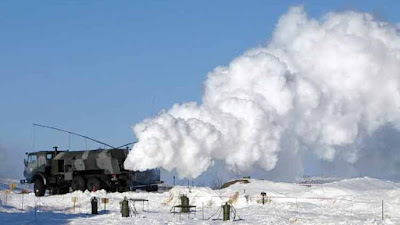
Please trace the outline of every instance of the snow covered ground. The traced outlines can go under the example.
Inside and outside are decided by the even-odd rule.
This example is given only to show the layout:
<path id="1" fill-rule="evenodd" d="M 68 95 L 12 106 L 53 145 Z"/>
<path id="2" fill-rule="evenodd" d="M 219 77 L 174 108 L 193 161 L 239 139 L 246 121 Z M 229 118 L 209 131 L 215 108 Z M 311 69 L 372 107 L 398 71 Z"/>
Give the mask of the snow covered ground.
<path id="1" fill-rule="evenodd" d="M 229 222 L 236 224 L 400 224 L 400 184 L 369 178 L 357 178 L 327 183 L 309 187 L 291 183 L 280 183 L 268 181 L 249 179 L 250 183 L 237 183 L 220 190 L 213 190 L 203 187 L 188 188 L 180 186 L 163 193 L 132 192 L 124 193 L 108 193 L 104 191 L 90 192 L 75 192 L 63 195 L 46 196 L 39 198 L 35 197 L 33 193 L 21 194 L 22 190 L 32 191 L 31 185 L 20 185 L 8 194 L 6 190 L 10 183 L 17 181 L 6 179 L 0 179 L 1 196 L 0 217 L 0 224 L 134 224 L 215 224 L 224 223 L 220 220 L 212 220 L 218 218 L 218 210 L 221 204 L 228 201 L 232 203 L 241 220 Z M 149 200 L 149 205 L 145 204 L 143 209 L 142 203 L 136 203 L 137 215 L 129 218 L 122 218 L 120 214 L 120 207 L 119 203 L 124 197 L 131 198 L 143 198 Z M 190 204 L 196 206 L 197 213 L 188 215 L 170 213 L 171 207 L 180 203 L 181 194 L 186 194 L 190 200 Z M 94 196 L 101 198 L 110 198 L 104 212 L 104 205 L 99 202 L 99 215 L 90 215 L 90 199 Z M 266 192 L 265 205 L 262 205 L 262 199 L 261 192 Z M 77 197 L 78 201 L 74 210 L 72 197 Z M 381 220 L 382 210 L 382 201 L 383 199 L 384 221 Z"/>

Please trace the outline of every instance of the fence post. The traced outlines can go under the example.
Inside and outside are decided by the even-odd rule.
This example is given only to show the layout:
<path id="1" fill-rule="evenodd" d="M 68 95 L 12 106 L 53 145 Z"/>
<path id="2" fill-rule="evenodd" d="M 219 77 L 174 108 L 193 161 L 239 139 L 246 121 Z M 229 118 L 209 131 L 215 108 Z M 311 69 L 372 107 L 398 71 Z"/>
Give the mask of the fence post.
<path id="1" fill-rule="evenodd" d="M 22 196 L 22 211 L 24 211 L 24 194 L 22 193 L 21 192 Z"/>
<path id="2" fill-rule="evenodd" d="M 78 197 L 72 197 L 71 200 L 73 203 L 73 213 L 75 213 L 76 203 L 77 201 L 78 203 Z"/>
<path id="3" fill-rule="evenodd" d="M 21 193 L 22 197 L 22 211 L 24 211 L 24 195 L 28 192 L 24 189 L 22 189 L 20 193 Z"/>
<path id="4" fill-rule="evenodd" d="M 35 224 L 37 221 L 37 198 L 38 197 L 34 196 L 34 200 L 35 208 L 34 206 L 35 218 Z"/>
<path id="5" fill-rule="evenodd" d="M 5 195 L 5 205 L 7 205 L 8 196 L 9 190 L 4 190 L 4 192 L 3 192 Z"/>
<path id="6" fill-rule="evenodd" d="M 382 207 L 381 218 L 383 222 L 384 220 L 384 202 L 382 199 L 382 205 L 381 209 Z"/>
<path id="7" fill-rule="evenodd" d="M 202 202 L 202 218 L 204 221 L 204 202 Z"/>

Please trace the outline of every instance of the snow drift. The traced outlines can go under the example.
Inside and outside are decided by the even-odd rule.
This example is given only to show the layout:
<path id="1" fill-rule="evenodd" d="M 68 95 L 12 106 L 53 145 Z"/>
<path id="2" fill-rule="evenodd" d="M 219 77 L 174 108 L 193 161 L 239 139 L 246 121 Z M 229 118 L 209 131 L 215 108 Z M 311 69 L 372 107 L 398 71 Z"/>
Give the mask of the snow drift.
<path id="1" fill-rule="evenodd" d="M 193 102 L 178 104 L 154 117 L 137 124 L 132 128 L 139 141 L 133 148 L 124 164 L 127 169 L 139 170 L 160 167 L 170 170 L 176 170 L 181 177 L 195 178 L 208 169 L 217 160 L 224 162 L 228 168 L 234 171 L 246 171 L 255 165 L 268 171 L 274 169 L 285 154 L 300 155 L 303 151 L 312 152 L 323 160 L 333 161 L 340 155 L 346 162 L 356 163 L 363 148 L 362 143 L 376 130 L 389 123 L 398 126 L 400 111 L 400 93 L 399 88 L 400 66 L 400 33 L 398 27 L 385 22 L 378 21 L 369 14 L 350 11 L 337 13 L 330 13 L 319 19 L 309 18 L 302 7 L 294 7 L 281 17 L 268 44 L 249 50 L 234 60 L 227 66 L 219 66 L 209 73 L 204 85 L 204 93 L 201 104 Z"/>
<path id="2" fill-rule="evenodd" d="M 142 192 L 108 193 L 103 190 L 92 192 L 87 191 L 83 192 L 78 191 L 62 195 L 50 195 L 42 197 L 35 197 L 31 185 L 17 183 L 17 189 L 8 193 L 7 197 L 3 194 L 0 203 L 0 224 L 126 224 L 226 224 L 226 222 L 211 219 L 221 218 L 221 214 L 217 213 L 221 205 L 228 201 L 234 206 L 243 221 L 238 224 L 377 224 L 400 224 L 400 184 L 366 177 L 362 178 L 345 180 L 308 187 L 302 186 L 293 183 L 273 182 L 264 180 L 248 179 L 249 183 L 236 183 L 226 188 L 218 190 L 202 187 L 189 187 L 177 186 L 167 192 L 158 193 Z M 120 202 L 124 197 L 129 198 L 150 200 L 148 207 L 136 204 L 137 215 L 129 218 L 121 217 L 120 208 Z M 187 195 L 191 204 L 196 206 L 197 213 L 193 213 L 188 216 L 171 213 L 172 206 L 180 204 L 180 198 L 183 194 Z M 91 201 L 93 197 L 110 199 L 107 205 L 99 203 L 99 215 L 91 215 Z M 4 192 L 10 182 L 19 182 L 16 180 L 0 179 L 0 191 Z M 261 191 L 266 193 L 266 205 L 262 204 Z M 382 211 L 382 199 L 384 203 L 384 221 L 381 221 Z M 25 188 L 30 193 L 21 195 L 20 191 Z M 75 205 L 71 201 L 72 196 L 79 201 Z"/>

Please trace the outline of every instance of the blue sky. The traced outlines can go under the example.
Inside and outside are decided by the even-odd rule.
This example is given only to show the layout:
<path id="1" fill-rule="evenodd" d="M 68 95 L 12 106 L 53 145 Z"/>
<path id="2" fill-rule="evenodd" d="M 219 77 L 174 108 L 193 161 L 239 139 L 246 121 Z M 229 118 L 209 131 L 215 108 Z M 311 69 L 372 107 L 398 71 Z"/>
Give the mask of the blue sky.
<path id="1" fill-rule="evenodd" d="M 370 12 L 380 19 L 396 23 L 400 22 L 400 3 L 396 1 L 277 1 L 77 1 L 4 1 L 0 2 L 0 145 L 15 152 L 21 153 L 32 150 L 34 132 L 36 149 L 49 149 L 56 144 L 64 149 L 69 147 L 69 140 L 67 135 L 36 128 L 33 133 L 32 123 L 50 125 L 81 133 L 114 145 L 121 145 L 134 140 L 130 126 L 176 103 L 187 101 L 201 101 L 202 85 L 208 72 L 217 66 L 226 64 L 249 48 L 261 45 L 267 42 L 278 19 L 290 6 L 304 4 L 306 10 L 312 17 L 319 17 L 329 11 L 354 10 Z M 73 136 L 71 146 L 75 149 L 85 148 L 85 142 Z"/>

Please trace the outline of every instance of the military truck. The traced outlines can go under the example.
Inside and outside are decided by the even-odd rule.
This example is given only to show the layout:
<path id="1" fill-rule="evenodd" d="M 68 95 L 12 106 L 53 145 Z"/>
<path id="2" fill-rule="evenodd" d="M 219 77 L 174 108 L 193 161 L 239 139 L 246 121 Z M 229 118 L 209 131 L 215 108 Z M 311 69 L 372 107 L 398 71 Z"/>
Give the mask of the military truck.
<path id="1" fill-rule="evenodd" d="M 88 190 L 92 191 L 102 189 L 109 191 L 123 191 L 139 189 L 143 189 L 149 191 L 157 191 L 160 180 L 160 170 L 156 169 L 148 170 L 143 172 L 137 171 L 129 171 L 124 169 L 123 165 L 128 153 L 128 149 L 102 149 L 82 151 L 58 151 L 57 147 L 54 147 L 54 151 L 42 151 L 27 153 L 27 157 L 24 161 L 25 166 L 24 175 L 26 179 L 20 182 L 34 183 L 34 191 L 36 196 L 44 196 L 46 190 L 49 190 L 50 194 L 61 194 L 68 193 L 70 189 L 83 191 Z"/>

